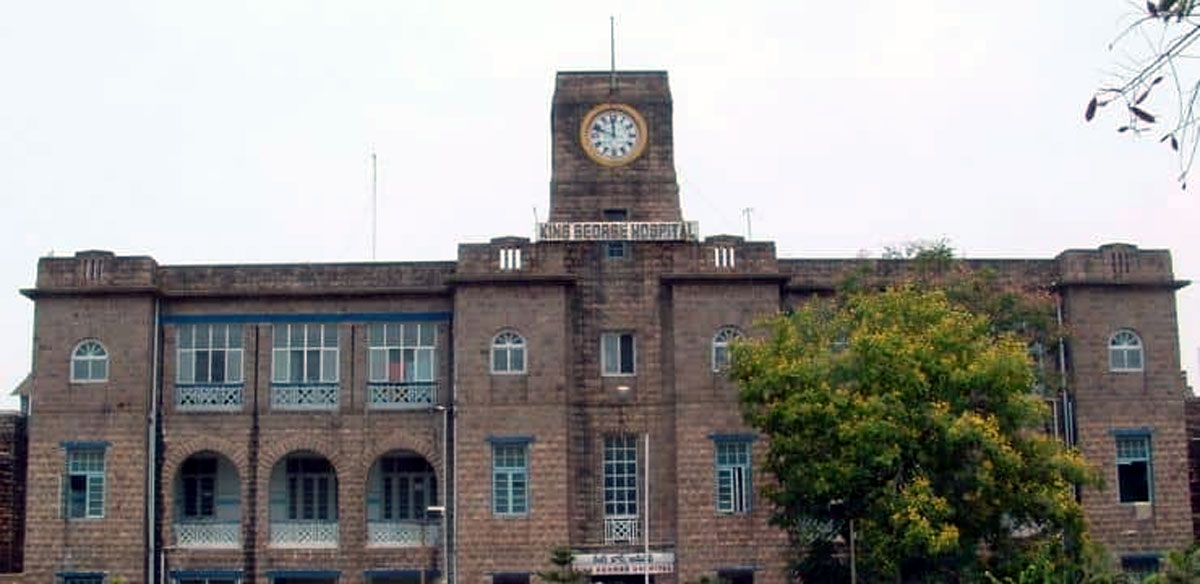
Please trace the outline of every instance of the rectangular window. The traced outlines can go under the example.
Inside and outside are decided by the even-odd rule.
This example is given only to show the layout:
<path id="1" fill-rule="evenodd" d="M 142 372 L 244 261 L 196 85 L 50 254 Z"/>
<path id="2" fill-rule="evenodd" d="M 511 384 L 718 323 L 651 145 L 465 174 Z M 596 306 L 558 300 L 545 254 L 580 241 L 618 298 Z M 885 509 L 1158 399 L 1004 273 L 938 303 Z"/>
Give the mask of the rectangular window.
<path id="1" fill-rule="evenodd" d="M 225 575 L 213 576 L 203 575 L 193 576 L 185 575 L 176 576 L 174 580 L 175 584 L 239 584 L 240 578 L 236 576 L 229 576 Z"/>
<path id="2" fill-rule="evenodd" d="M 718 572 L 718 580 L 727 584 L 754 584 L 754 571 L 750 569 L 720 569 Z"/>
<path id="3" fill-rule="evenodd" d="M 527 444 L 492 444 L 492 455 L 493 513 L 497 515 L 520 515 L 528 513 L 528 475 Z"/>
<path id="4" fill-rule="evenodd" d="M 1135 582 L 1140 582 L 1147 577 L 1156 573 L 1159 571 L 1160 561 L 1157 556 L 1143 555 L 1127 556 L 1121 558 L 1121 568 L 1123 573 L 1133 576 Z"/>
<path id="5" fill-rule="evenodd" d="M 178 328 L 178 370 L 177 379 L 180 384 L 241 384 L 243 380 L 243 342 L 242 327 L 238 325 L 216 324 L 183 325 Z"/>
<path id="6" fill-rule="evenodd" d="M 604 442 L 603 469 L 604 491 L 604 511 L 606 516 L 636 516 L 638 512 L 638 470 L 638 455 L 637 451 L 638 439 L 636 435 L 607 436 Z"/>
<path id="7" fill-rule="evenodd" d="M 428 507 L 436 504 L 437 495 L 435 478 L 431 468 L 422 460 L 405 457 L 386 457 L 381 460 L 381 479 L 382 519 L 388 521 L 422 519 L 426 518 Z"/>
<path id="8" fill-rule="evenodd" d="M 63 574 L 59 576 L 58 581 L 62 584 L 104 584 L 104 575 L 97 573 L 89 573 L 85 574 Z"/>
<path id="9" fill-rule="evenodd" d="M 634 335 L 630 333 L 604 333 L 601 340 L 602 362 L 602 373 L 607 376 L 624 375 L 633 375 L 635 371 L 635 344 Z"/>
<path id="10" fill-rule="evenodd" d="M 1116 437 L 1117 468 L 1119 499 L 1122 503 L 1150 502 L 1152 498 L 1152 472 L 1150 435 L 1128 435 Z"/>
<path id="11" fill-rule="evenodd" d="M 183 491 L 183 516 L 189 519 L 212 519 L 215 514 L 215 496 L 217 473 L 217 458 L 199 458 L 193 457 L 184 462 L 181 472 Z"/>
<path id="12" fill-rule="evenodd" d="M 65 474 L 63 479 L 64 513 L 65 518 L 104 518 L 105 466 L 105 449 L 89 447 L 87 448 L 68 448 L 66 452 Z"/>
<path id="13" fill-rule="evenodd" d="M 433 382 L 436 374 L 436 335 L 437 325 L 420 323 L 389 323 L 371 325 L 369 329 L 369 382 L 375 383 Z"/>
<path id="14" fill-rule="evenodd" d="M 287 519 L 292 520 L 331 520 L 337 518 L 336 505 L 336 484 L 332 467 L 325 459 L 319 458 L 295 457 L 287 460 Z"/>
<path id="15" fill-rule="evenodd" d="M 286 384 L 304 384 L 337 383 L 339 378 L 338 363 L 338 333 L 336 325 L 328 324 L 288 324 L 275 326 L 273 330 L 273 341 L 272 382 Z"/>
<path id="16" fill-rule="evenodd" d="M 748 441 L 719 441 L 715 443 L 716 465 L 716 501 L 717 511 L 721 513 L 744 513 L 749 512 L 752 492 L 751 484 L 751 455 L 752 443 Z"/>

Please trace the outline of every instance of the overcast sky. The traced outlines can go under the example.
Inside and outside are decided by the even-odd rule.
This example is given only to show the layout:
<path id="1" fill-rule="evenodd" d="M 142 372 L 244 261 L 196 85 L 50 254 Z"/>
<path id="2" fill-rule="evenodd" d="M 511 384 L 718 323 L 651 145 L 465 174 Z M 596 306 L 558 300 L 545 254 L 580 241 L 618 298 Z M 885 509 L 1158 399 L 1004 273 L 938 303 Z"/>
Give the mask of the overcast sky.
<path id="1" fill-rule="evenodd" d="M 746 232 L 740 210 L 752 207 L 752 238 L 775 240 L 780 257 L 851 257 L 914 239 L 946 237 L 965 256 L 1051 258 L 1063 250 L 1119 241 L 1172 250 L 1177 278 L 1200 278 L 1197 194 L 1179 191 L 1178 162 L 1154 139 L 1116 135 L 1113 115 L 1085 125 L 1084 104 L 1127 56 L 1106 49 L 1138 4 L 1121 0 L 968 2 L 933 0 L 833 2 L 427 2 L 395 1 L 11 1 L 0 3 L 0 379 L 0 390 L 13 389 L 29 371 L 33 305 L 17 289 L 33 285 L 38 257 L 92 248 L 151 255 L 161 263 L 344 261 L 370 259 L 370 151 L 379 156 L 379 260 L 449 260 L 459 244 L 508 234 L 531 235 L 535 212 L 545 219 L 548 204 L 550 103 L 555 71 L 609 68 L 609 14 L 617 18 L 617 68 L 668 70 L 674 99 L 675 154 L 685 218 L 699 221 L 702 235 Z M 1194 373 L 1200 342 L 1200 294 L 1193 285 L 1179 293 L 1182 363 Z"/>

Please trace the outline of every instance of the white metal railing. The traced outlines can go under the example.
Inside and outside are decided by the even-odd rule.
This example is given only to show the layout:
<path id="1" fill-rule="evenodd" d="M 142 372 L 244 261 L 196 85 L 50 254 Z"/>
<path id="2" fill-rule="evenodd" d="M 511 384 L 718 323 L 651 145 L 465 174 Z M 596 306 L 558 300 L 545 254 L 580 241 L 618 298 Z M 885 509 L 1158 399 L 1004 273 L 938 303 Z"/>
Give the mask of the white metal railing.
<path id="1" fill-rule="evenodd" d="M 637 543 L 639 534 L 639 519 L 637 515 L 617 515 L 615 516 L 605 516 L 605 544 L 622 543 Z"/>
<path id="2" fill-rule="evenodd" d="M 293 410 L 337 410 L 338 404 L 339 384 L 273 384 L 271 388 L 271 405 L 272 409 Z"/>
<path id="3" fill-rule="evenodd" d="M 372 383 L 368 385 L 369 393 L 368 404 L 371 409 L 404 409 L 428 406 L 436 402 L 437 382 L 403 382 L 401 383 Z"/>
<path id="4" fill-rule="evenodd" d="M 338 546 L 338 521 L 270 521 L 270 545 L 276 547 L 309 548 L 334 548 Z"/>
<path id="5" fill-rule="evenodd" d="M 174 523 L 175 542 L 177 546 L 185 548 L 236 549 L 241 546 L 241 526 L 239 521 L 183 521 Z"/>
<path id="6" fill-rule="evenodd" d="M 381 520 L 379 521 L 368 521 L 368 545 L 382 547 L 407 547 L 436 546 L 439 542 L 439 521 L 417 520 L 402 521 L 396 520 Z"/>
<path id="7" fill-rule="evenodd" d="M 178 410 L 195 411 L 241 411 L 243 402 L 243 387 L 240 383 L 236 385 L 176 385 L 176 406 Z"/>

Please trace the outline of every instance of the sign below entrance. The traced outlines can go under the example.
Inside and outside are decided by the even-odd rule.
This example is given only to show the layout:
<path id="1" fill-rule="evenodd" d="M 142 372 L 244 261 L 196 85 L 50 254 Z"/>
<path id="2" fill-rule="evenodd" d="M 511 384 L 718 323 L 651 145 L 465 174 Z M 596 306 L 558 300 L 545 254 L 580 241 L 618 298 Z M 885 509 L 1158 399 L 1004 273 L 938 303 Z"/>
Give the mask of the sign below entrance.
<path id="1" fill-rule="evenodd" d="M 680 222 L 547 222 L 538 224 L 538 241 L 687 241 L 696 240 L 698 235 L 698 221 L 682 221 Z"/>
<path id="2" fill-rule="evenodd" d="M 573 565 L 575 570 L 594 575 L 603 575 L 657 573 L 674 573 L 675 556 L 674 552 L 652 552 L 648 553 L 581 554 L 575 555 Z"/>

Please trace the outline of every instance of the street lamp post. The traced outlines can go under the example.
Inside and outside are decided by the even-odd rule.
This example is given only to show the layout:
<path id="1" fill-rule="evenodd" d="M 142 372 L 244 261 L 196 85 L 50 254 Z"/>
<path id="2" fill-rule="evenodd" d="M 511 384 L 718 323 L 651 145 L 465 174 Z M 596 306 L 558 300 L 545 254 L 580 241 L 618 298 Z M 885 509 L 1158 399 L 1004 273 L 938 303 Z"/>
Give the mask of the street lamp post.
<path id="1" fill-rule="evenodd" d="M 650 559 L 649 540 L 650 494 L 650 436 L 649 427 L 647 423 L 645 439 L 645 501 L 644 534 L 643 540 L 644 546 L 644 556 L 643 560 L 644 572 L 644 584 L 650 584 Z"/>
<path id="2" fill-rule="evenodd" d="M 426 511 L 441 514 L 441 528 L 443 543 L 441 556 L 442 564 L 441 580 L 450 583 L 450 525 L 447 509 L 451 493 L 449 488 L 442 488 L 443 505 L 429 506 Z M 451 483 L 448 476 L 449 468 L 448 460 L 449 452 L 449 433 L 450 407 L 438 404 L 431 407 L 431 411 L 440 411 L 442 415 L 442 480 L 448 487 Z"/>

